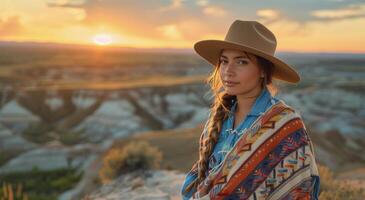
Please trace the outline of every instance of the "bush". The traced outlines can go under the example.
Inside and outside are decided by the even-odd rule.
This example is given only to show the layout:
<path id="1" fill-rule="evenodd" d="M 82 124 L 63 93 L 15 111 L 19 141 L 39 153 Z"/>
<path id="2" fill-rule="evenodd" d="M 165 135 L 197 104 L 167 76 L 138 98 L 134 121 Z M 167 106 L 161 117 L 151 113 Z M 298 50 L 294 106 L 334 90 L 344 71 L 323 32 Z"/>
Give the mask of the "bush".
<path id="1" fill-rule="evenodd" d="M 47 171 L 39 171 L 36 167 L 32 171 L 24 172 L 16 172 L 4 174 L 0 174 L 0 184 L 8 183 L 9 184 L 16 185 L 20 184 L 22 187 L 22 191 L 27 194 L 27 198 L 31 200 L 56 200 L 60 194 L 74 187 L 81 179 L 82 173 L 77 172 L 77 169 L 58 169 Z M 4 188 L 3 190 L 0 190 L 0 200 L 2 196 L 5 196 Z M 9 194 L 9 188 L 7 192 Z"/>
<path id="2" fill-rule="evenodd" d="M 365 191 L 363 189 L 354 187 L 352 184 L 344 181 L 337 180 L 333 177 L 333 173 L 326 167 L 319 165 L 318 167 L 321 180 L 321 192 L 319 198 L 321 200 L 343 200 L 341 199 L 353 200 L 364 199 L 365 195 Z"/>
<path id="3" fill-rule="evenodd" d="M 124 173 L 133 171 L 138 170 L 145 170 L 150 169 L 159 168 L 161 163 L 162 157 L 162 152 L 158 148 L 151 146 L 148 142 L 144 141 L 132 141 L 124 147 L 115 147 L 108 151 L 105 156 L 103 160 L 103 166 L 100 171 L 99 174 L 101 182 L 105 183 L 109 182 L 120 175 Z"/>
<path id="4" fill-rule="evenodd" d="M 28 195 L 23 192 L 23 188 L 21 184 L 17 184 L 17 187 L 13 188 L 12 184 L 3 183 L 2 188 L 2 189 L 0 192 L 0 199 L 3 200 L 28 200 Z"/>

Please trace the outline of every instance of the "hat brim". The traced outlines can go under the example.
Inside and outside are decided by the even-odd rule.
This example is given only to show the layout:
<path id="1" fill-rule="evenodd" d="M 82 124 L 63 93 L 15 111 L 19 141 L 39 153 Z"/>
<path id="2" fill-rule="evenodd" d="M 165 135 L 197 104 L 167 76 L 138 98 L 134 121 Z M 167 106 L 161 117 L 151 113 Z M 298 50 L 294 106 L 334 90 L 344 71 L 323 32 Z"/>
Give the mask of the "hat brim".
<path id="1" fill-rule="evenodd" d="M 274 78 L 291 83 L 297 83 L 300 81 L 300 77 L 298 73 L 290 66 L 278 58 L 256 49 L 251 47 L 222 40 L 203 40 L 194 44 L 194 49 L 197 53 L 211 64 L 215 66 L 218 63 L 220 54 L 222 49 L 232 49 L 241 50 L 258 55 L 270 61 L 274 64 L 274 68 L 273 77 Z"/>

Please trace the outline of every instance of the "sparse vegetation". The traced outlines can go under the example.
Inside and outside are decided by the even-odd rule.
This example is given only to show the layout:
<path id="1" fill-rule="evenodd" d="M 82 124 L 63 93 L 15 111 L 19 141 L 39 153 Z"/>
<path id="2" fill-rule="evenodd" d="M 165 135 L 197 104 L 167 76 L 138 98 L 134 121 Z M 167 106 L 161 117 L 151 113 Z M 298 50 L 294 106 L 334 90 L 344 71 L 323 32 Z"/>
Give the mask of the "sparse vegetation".
<path id="1" fill-rule="evenodd" d="M 70 130 L 62 131 L 55 130 L 55 128 L 51 125 L 49 125 L 45 123 L 32 123 L 34 124 L 30 124 L 28 128 L 23 131 L 23 136 L 28 140 L 39 144 L 43 144 L 53 140 L 58 140 L 62 143 L 66 145 L 72 145 L 77 144 L 83 142 L 85 142 L 86 138 L 84 135 L 84 129 L 78 130 L 79 131 L 74 131 Z"/>
<path id="2" fill-rule="evenodd" d="M 49 125 L 45 123 L 32 123 L 30 124 L 29 124 L 28 128 L 23 131 L 22 136 L 28 140 L 39 144 L 42 144 L 52 140 L 54 138 L 49 134 L 52 129 L 53 128 Z"/>
<path id="3" fill-rule="evenodd" d="M 28 200 L 28 195 L 25 193 L 23 193 L 23 188 L 21 184 L 18 184 L 13 190 L 13 188 L 12 184 L 3 183 L 2 187 L 2 191 L 0 191 L 0 200 Z"/>
<path id="4" fill-rule="evenodd" d="M 184 172 L 188 172 L 191 168 L 192 164 L 198 159 L 199 140 L 201 133 L 203 129 L 203 123 L 198 126 L 193 128 L 178 130 L 170 130 L 152 131 L 148 133 L 141 134 L 137 134 L 127 138 L 120 139 L 115 141 L 112 148 L 120 146 L 124 146 L 133 141 L 138 141 L 142 140 L 145 141 L 161 150 L 163 157 L 161 164 L 161 168 L 166 169 L 173 169 L 178 170 Z"/>
<path id="5" fill-rule="evenodd" d="M 319 165 L 319 170 L 321 181 L 321 192 L 319 198 L 321 200 L 344 200 L 342 199 L 351 200 L 356 200 L 365 199 L 365 190 L 362 188 L 358 188 L 346 182 L 338 180 L 335 179 L 333 172 L 330 171 L 330 169 L 324 166 Z"/>
<path id="6" fill-rule="evenodd" d="M 86 142 L 87 140 L 87 139 L 84 134 L 85 132 L 85 130 L 83 129 L 76 131 L 65 131 L 67 132 L 60 133 L 60 139 L 59 137 L 60 142 L 66 145 L 73 145 L 78 144 L 82 142 Z"/>
<path id="7" fill-rule="evenodd" d="M 5 198 L 12 194 L 13 194 L 17 194 L 20 189 L 22 194 L 27 194 L 27 198 L 31 200 L 56 200 L 60 194 L 74 187 L 79 181 L 82 175 L 82 174 L 77 173 L 76 169 L 63 169 L 48 171 L 40 171 L 36 168 L 29 172 L 20 172 L 4 174 L 0 175 L 1 184 L 3 184 L 3 190 L 0 190 L 0 200 L 2 196 L 7 200 L 12 200 Z M 15 193 L 13 192 L 13 188 L 8 185 L 18 185 Z M 7 188 L 5 192 L 5 188 Z M 21 189 L 18 188 L 21 187 Z"/>
<path id="8" fill-rule="evenodd" d="M 113 148 L 107 152 L 103 160 L 103 166 L 99 173 L 100 179 L 103 183 L 109 182 L 120 175 L 124 173 L 136 170 L 141 170 L 154 169 L 159 168 L 162 158 L 162 153 L 157 147 L 151 146 L 148 142 L 144 141 L 134 141 L 127 144 L 126 146 L 116 147 Z"/>

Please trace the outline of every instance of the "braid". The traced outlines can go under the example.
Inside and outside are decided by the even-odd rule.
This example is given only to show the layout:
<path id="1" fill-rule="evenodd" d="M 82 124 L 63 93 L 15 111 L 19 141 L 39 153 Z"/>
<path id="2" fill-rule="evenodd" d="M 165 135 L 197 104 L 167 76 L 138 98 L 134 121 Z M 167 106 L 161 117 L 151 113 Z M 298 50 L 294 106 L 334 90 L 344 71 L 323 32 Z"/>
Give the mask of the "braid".
<path id="1" fill-rule="evenodd" d="M 208 120 L 207 129 L 207 136 L 205 139 L 203 136 L 203 141 L 201 141 L 199 151 L 199 159 L 197 163 L 198 167 L 198 177 L 190 187 L 186 189 L 189 190 L 194 187 L 196 188 L 206 177 L 209 165 L 209 159 L 211 155 L 218 140 L 222 127 L 223 121 L 228 118 L 228 113 L 233 104 L 233 100 L 237 97 L 224 93 L 221 98 L 216 98 L 213 105 L 212 110 L 212 114 Z"/>
<path id="2" fill-rule="evenodd" d="M 228 116 L 228 112 L 232 106 L 232 99 L 236 97 L 226 94 L 222 95 L 222 102 L 218 97 L 213 107 L 213 114 L 209 120 L 208 133 L 208 135 L 205 141 L 203 141 L 203 144 L 201 157 L 199 161 L 198 181 L 199 183 L 203 180 L 204 180 L 206 176 L 206 172 L 208 171 L 209 163 L 209 158 L 212 153 L 217 142 L 221 131 L 223 122 Z"/>

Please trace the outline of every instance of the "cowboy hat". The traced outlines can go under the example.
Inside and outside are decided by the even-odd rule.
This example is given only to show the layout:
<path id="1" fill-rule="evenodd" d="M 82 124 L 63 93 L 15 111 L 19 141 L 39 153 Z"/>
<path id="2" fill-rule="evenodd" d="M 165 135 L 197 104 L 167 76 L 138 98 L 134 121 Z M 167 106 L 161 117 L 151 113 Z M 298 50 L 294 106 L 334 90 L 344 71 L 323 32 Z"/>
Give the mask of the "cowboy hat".
<path id="1" fill-rule="evenodd" d="M 233 49 L 242 50 L 262 57 L 272 62 L 274 66 L 273 78 L 279 79 L 291 83 L 297 83 L 301 80 L 299 74 L 290 66 L 278 58 L 274 56 L 277 44 L 276 38 L 270 30 L 260 23 L 256 21 L 249 21 L 235 20 L 231 25 L 224 40 L 203 40 L 199 41 L 194 44 L 194 50 L 201 56 L 210 63 L 215 66 L 218 64 L 220 54 L 223 49 Z"/>

